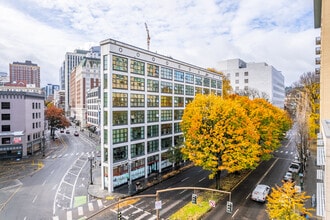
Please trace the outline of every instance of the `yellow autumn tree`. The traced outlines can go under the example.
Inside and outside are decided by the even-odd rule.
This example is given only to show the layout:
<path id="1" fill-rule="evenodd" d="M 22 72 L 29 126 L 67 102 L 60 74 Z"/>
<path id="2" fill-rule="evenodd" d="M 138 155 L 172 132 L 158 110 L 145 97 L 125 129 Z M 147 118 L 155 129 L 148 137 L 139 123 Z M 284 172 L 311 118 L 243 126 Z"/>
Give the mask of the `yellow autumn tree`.
<path id="1" fill-rule="evenodd" d="M 294 182 L 287 181 L 289 182 L 283 182 L 283 185 L 281 187 L 277 186 L 273 188 L 271 194 L 267 198 L 266 210 L 268 214 L 270 219 L 279 220 L 302 220 L 307 218 L 304 215 L 311 217 L 311 213 L 312 209 L 304 207 L 306 200 L 311 196 L 307 196 L 305 192 L 298 192 L 298 190 L 295 186 Z"/>
<path id="2" fill-rule="evenodd" d="M 261 159 L 266 160 L 270 158 L 272 152 L 281 146 L 281 141 L 284 135 L 283 134 L 291 128 L 292 122 L 288 114 L 283 110 L 279 108 L 274 106 L 270 103 L 264 99 L 258 98 L 251 100 L 248 97 L 242 96 L 233 95 L 228 98 L 237 100 L 246 110 L 249 117 L 253 122 L 260 136 L 258 144 L 260 145 L 261 149 Z"/>
<path id="3" fill-rule="evenodd" d="M 220 189 L 220 175 L 222 170 L 226 170 L 232 172 L 248 169 L 253 169 L 258 165 L 260 152 L 260 146 L 258 145 L 259 137 L 258 133 L 253 123 L 247 115 L 245 110 L 236 100 L 228 99 L 213 95 L 197 95 L 193 101 L 186 106 L 182 119 L 181 126 L 185 139 L 185 145 L 182 149 L 182 153 L 197 165 L 203 167 L 203 169 L 211 171 L 210 178 L 216 178 L 216 188 Z"/>
<path id="4" fill-rule="evenodd" d="M 233 90 L 231 86 L 230 81 L 221 71 L 219 71 L 215 70 L 217 69 L 211 68 L 206 69 L 212 72 L 216 73 L 222 76 L 222 97 L 225 98 L 226 98 L 233 93 Z"/>

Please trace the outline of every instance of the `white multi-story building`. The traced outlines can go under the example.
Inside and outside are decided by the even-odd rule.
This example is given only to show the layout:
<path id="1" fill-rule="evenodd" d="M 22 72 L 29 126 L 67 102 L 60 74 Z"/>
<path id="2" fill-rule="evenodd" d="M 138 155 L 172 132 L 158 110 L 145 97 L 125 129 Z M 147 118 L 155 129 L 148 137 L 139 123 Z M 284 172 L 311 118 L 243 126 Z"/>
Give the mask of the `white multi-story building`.
<path id="1" fill-rule="evenodd" d="M 219 61 L 217 69 L 224 73 L 229 79 L 234 92 L 244 91 L 250 89 L 257 91 L 261 94 L 266 94 L 269 102 L 278 107 L 284 109 L 285 92 L 284 77 L 281 72 L 277 70 L 272 66 L 265 63 L 247 63 L 240 59 L 229 59 L 231 60 Z"/>
<path id="2" fill-rule="evenodd" d="M 36 152 L 44 149 L 44 137 L 45 133 L 44 106 L 44 94 L 42 94 L 40 88 L 5 87 L 0 87 L 0 141 L 0 158 L 20 158 L 28 155 L 32 155 Z"/>
<path id="3" fill-rule="evenodd" d="M 100 91 L 100 87 L 96 87 L 92 89 L 91 89 L 88 91 L 87 92 L 86 102 L 87 110 L 87 124 L 96 127 L 98 132 L 100 128 L 100 110 L 101 106 Z"/>
<path id="4" fill-rule="evenodd" d="M 211 94 L 222 95 L 222 79 L 220 75 L 199 67 L 117 41 L 108 39 L 101 42 L 101 115 L 101 123 L 102 127 L 101 134 L 101 158 L 102 188 L 112 192 L 114 188 L 123 184 L 130 184 L 132 180 L 139 178 L 146 178 L 153 173 L 161 173 L 164 168 L 171 166 L 166 153 L 170 147 L 182 144 L 184 139 L 180 124 L 185 106 L 194 99 L 196 94 Z"/>

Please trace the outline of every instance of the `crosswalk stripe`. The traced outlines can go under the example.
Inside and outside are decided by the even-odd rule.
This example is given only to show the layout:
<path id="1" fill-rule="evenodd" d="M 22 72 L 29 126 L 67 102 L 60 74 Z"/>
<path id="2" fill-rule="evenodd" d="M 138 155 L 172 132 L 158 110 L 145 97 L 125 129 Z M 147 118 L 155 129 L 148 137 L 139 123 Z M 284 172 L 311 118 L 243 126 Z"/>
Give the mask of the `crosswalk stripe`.
<path id="1" fill-rule="evenodd" d="M 59 217 L 57 216 L 53 216 L 53 220 L 59 220 Z"/>
<path id="2" fill-rule="evenodd" d="M 72 211 L 70 210 L 71 211 L 67 211 L 67 220 L 72 220 Z"/>
<path id="3" fill-rule="evenodd" d="M 90 211 L 94 211 L 93 203 L 88 203 L 89 212 Z"/>
<path id="4" fill-rule="evenodd" d="M 98 206 L 100 209 L 101 207 L 102 209 L 103 205 L 101 200 L 97 200 Z"/>
<path id="5" fill-rule="evenodd" d="M 135 219 L 135 220 L 139 220 L 142 219 L 148 215 L 150 214 L 146 212 L 143 213 L 143 214 L 136 218 Z"/>
<path id="6" fill-rule="evenodd" d="M 83 215 L 83 207 L 78 207 L 78 214 L 79 216 Z"/>

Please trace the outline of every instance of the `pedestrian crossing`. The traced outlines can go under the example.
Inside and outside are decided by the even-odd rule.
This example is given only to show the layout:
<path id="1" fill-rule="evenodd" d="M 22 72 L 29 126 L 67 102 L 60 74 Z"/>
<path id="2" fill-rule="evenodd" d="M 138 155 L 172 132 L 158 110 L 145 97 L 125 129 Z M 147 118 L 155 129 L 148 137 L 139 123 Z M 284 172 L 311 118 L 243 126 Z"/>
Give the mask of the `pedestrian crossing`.
<path id="1" fill-rule="evenodd" d="M 91 151 L 89 152 L 83 152 L 73 153 L 57 154 L 53 154 L 46 157 L 45 159 L 51 159 L 62 158 L 76 156 L 83 156 L 85 155 L 89 157 L 90 156 L 94 157 L 100 153 L 99 151 Z"/>
<path id="2" fill-rule="evenodd" d="M 79 219 L 88 216 L 97 211 L 105 207 L 102 200 L 101 199 L 97 199 L 82 206 L 77 207 L 73 209 L 64 211 L 63 213 L 59 213 L 59 214 L 52 217 L 53 220 L 68 220 Z"/>
<path id="3" fill-rule="evenodd" d="M 295 151 L 281 150 L 277 150 L 274 152 L 282 154 L 289 154 L 292 155 L 297 153 Z"/>

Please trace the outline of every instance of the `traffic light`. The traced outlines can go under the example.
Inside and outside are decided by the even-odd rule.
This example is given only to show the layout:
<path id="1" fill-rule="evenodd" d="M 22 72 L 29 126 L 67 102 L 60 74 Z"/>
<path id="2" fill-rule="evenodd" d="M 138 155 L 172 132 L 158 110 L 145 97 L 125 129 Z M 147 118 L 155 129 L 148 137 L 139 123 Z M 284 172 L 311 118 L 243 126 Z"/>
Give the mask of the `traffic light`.
<path id="1" fill-rule="evenodd" d="M 233 203 L 229 201 L 227 201 L 226 208 L 226 212 L 228 213 L 232 213 L 233 209 Z"/>
<path id="2" fill-rule="evenodd" d="M 193 204 L 197 204 L 197 194 L 192 194 L 192 202 Z"/>
<path id="3" fill-rule="evenodd" d="M 118 220 L 121 220 L 122 218 L 121 212 L 118 212 Z"/>

